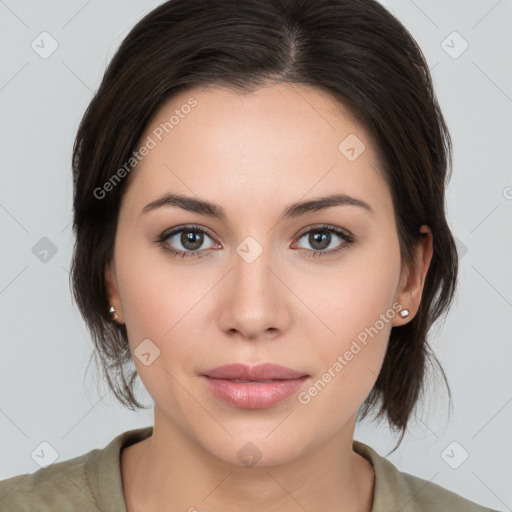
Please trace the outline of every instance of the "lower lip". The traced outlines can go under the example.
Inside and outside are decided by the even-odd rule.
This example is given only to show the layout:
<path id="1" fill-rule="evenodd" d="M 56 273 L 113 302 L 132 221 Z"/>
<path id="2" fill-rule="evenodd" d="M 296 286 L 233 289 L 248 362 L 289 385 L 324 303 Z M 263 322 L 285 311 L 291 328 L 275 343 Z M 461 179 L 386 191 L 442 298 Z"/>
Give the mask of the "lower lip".
<path id="1" fill-rule="evenodd" d="M 260 383 L 256 382 L 250 383 L 236 382 L 232 380 L 216 379 L 204 376 L 208 385 L 216 397 L 233 406 L 245 409 L 262 409 L 271 407 L 285 399 L 299 390 L 308 376 L 305 376 L 297 379 L 281 380 L 277 380 L 272 382 Z"/>

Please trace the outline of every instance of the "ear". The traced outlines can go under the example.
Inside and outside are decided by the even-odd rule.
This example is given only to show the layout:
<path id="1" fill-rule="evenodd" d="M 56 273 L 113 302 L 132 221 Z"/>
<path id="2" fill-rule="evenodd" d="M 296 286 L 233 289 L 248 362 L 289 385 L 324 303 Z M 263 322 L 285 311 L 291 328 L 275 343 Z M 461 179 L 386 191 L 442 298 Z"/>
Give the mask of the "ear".
<path id="1" fill-rule="evenodd" d="M 115 265 L 112 260 L 106 265 L 105 270 L 105 282 L 107 293 L 108 298 L 110 306 L 115 307 L 115 313 L 119 316 L 115 321 L 118 323 L 123 323 L 123 316 L 121 303 L 118 289 L 116 273 L 115 269 Z"/>
<path id="2" fill-rule="evenodd" d="M 414 265 L 405 267 L 402 271 L 400 282 L 397 292 L 396 301 L 401 304 L 403 309 L 407 309 L 411 314 L 405 318 L 401 318 L 398 314 L 393 321 L 391 325 L 402 325 L 412 319 L 416 314 L 419 308 L 426 276 L 433 254 L 433 236 L 429 227 L 423 224 L 420 229 L 421 236 L 414 250 Z"/>

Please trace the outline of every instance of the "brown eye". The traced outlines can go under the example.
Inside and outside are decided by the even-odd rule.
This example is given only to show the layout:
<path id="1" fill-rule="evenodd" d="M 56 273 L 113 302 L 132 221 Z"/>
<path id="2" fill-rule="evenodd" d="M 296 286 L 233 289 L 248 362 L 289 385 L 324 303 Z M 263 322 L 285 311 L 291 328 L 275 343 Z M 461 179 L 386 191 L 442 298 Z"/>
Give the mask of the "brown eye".
<path id="1" fill-rule="evenodd" d="M 330 255 L 338 252 L 353 244 L 355 241 L 354 237 L 350 234 L 337 228 L 330 226 L 322 226 L 308 230 L 300 236 L 299 240 L 305 239 L 311 248 L 305 251 L 309 253 L 313 253 L 313 256 L 317 256 Z"/>
<path id="2" fill-rule="evenodd" d="M 203 243 L 204 239 L 204 234 L 197 231 L 185 231 L 185 230 L 181 232 L 180 242 L 185 249 L 190 250 L 198 250 Z"/>
<path id="3" fill-rule="evenodd" d="M 210 247 L 204 247 L 207 238 L 211 240 L 211 238 L 205 230 L 201 228 L 193 226 L 184 227 L 162 234 L 157 241 L 157 244 L 163 246 L 164 249 L 172 254 L 183 258 L 192 257 L 200 257 L 199 253 L 205 251 L 213 247 L 213 240 Z"/>

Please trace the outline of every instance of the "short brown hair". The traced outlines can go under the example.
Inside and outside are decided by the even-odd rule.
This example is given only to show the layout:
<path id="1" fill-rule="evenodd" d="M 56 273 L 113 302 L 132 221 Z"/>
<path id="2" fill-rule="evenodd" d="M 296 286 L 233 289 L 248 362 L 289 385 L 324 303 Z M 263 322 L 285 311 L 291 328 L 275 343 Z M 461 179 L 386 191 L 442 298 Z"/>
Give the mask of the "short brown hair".
<path id="1" fill-rule="evenodd" d="M 131 355 L 125 326 L 111 321 L 105 281 L 105 268 L 112 256 L 121 200 L 132 175 L 121 181 L 100 200 L 94 192 L 128 161 L 148 123 L 161 104 L 179 91 L 196 86 L 222 86 L 237 92 L 249 92 L 269 83 L 305 84 L 321 89 L 345 106 L 372 139 L 382 173 L 392 194 L 402 264 L 412 265 L 412 251 L 420 236 L 419 226 L 426 223 L 433 233 L 433 255 L 425 281 L 419 311 L 409 323 L 392 328 L 383 365 L 375 384 L 359 412 L 362 419 L 380 402 L 377 418 L 386 415 L 391 428 L 403 432 L 397 446 L 401 443 L 411 414 L 424 389 L 427 362 L 438 364 L 451 396 L 445 374 L 427 342 L 427 333 L 434 322 L 449 310 L 455 291 L 458 267 L 456 246 L 445 217 L 445 188 L 451 168 L 451 139 L 436 98 L 426 60 L 412 36 L 395 17 L 374 0 L 169 0 L 150 12 L 133 27 L 115 54 L 79 126 L 73 150 L 75 243 L 71 272 L 73 294 L 94 341 L 97 356 L 111 390 L 122 404 L 131 409 L 144 408 L 134 396 L 133 387 L 137 374 Z"/>

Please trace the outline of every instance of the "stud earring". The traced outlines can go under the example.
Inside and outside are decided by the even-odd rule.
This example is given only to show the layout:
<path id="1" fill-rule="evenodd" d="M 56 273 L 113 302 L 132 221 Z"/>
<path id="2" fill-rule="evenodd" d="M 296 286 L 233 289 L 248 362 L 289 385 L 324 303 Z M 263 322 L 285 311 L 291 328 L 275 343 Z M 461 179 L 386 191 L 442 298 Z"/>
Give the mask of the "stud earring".
<path id="1" fill-rule="evenodd" d="M 404 309 L 400 311 L 400 316 L 403 318 L 407 317 L 409 314 L 409 310 L 405 309 Z"/>
<path id="2" fill-rule="evenodd" d="M 113 320 L 116 321 L 119 317 L 119 316 L 116 312 L 116 310 L 114 306 L 111 306 L 109 311 L 112 316 Z"/>

